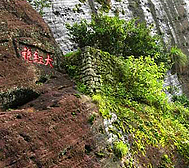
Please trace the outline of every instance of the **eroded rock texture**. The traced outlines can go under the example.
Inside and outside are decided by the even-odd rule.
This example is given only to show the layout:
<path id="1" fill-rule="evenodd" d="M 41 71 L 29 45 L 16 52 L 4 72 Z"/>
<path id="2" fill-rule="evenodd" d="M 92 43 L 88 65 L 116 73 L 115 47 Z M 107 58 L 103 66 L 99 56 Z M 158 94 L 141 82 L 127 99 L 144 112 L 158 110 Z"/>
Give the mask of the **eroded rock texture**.
<path id="1" fill-rule="evenodd" d="M 101 117 L 97 115 L 98 110 L 95 104 L 91 103 L 90 98 L 79 94 L 75 89 L 74 83 L 70 80 L 68 75 L 62 72 L 56 71 L 57 62 L 60 51 L 54 40 L 48 27 L 40 16 L 32 8 L 26 1 L 20 0 L 1 0 L 0 3 L 0 109 L 0 168 L 48 168 L 52 167 L 63 168 L 80 168 L 89 167 L 93 168 L 110 167 L 114 168 L 119 167 L 119 161 L 115 162 L 111 159 L 103 159 L 106 158 L 111 158 L 106 150 L 106 136 L 102 133 L 103 127 Z M 36 63 L 32 63 L 25 61 L 20 54 L 24 47 L 31 48 L 32 52 L 37 50 L 40 56 L 46 58 L 49 53 L 53 59 L 54 68 Z M 96 113 L 97 117 L 93 122 L 93 127 L 89 121 L 91 113 Z M 102 156 L 97 153 L 104 151 L 105 155 Z"/>
<path id="2" fill-rule="evenodd" d="M 40 56 L 43 56 L 44 62 L 47 57 L 47 54 L 50 54 L 53 60 L 53 65 L 57 67 L 57 61 L 60 53 L 61 53 L 54 40 L 51 33 L 50 29 L 40 16 L 39 14 L 35 12 L 32 8 L 26 1 L 20 0 L 1 0 L 0 3 L 0 91 L 5 91 L 14 87 L 31 87 L 35 82 L 40 74 L 41 69 L 47 68 L 43 65 L 31 63 L 27 63 L 21 55 L 21 53 L 25 47 L 31 48 L 32 53 L 38 51 Z"/>
<path id="3" fill-rule="evenodd" d="M 61 52 L 54 39 L 49 28 L 40 16 L 26 1 L 20 0 L 2 0 L 0 3 L 0 107 L 7 108 L 13 108 L 18 106 L 27 101 L 31 100 L 39 95 L 32 90 L 38 89 L 36 83 L 41 77 L 41 76 L 50 74 L 50 65 L 45 66 L 45 59 L 47 59 L 47 55 L 49 54 L 52 60 L 52 64 L 56 69 L 58 66 L 58 62 Z M 27 62 L 21 54 L 24 50 L 24 47 L 27 47 L 28 50 L 31 49 L 31 56 Z M 43 58 L 44 65 L 35 62 L 28 61 L 34 59 L 34 54 L 36 50 L 39 56 Z M 15 99 L 20 99 L 20 103 L 18 100 Z M 34 94 L 29 94 L 33 92 Z"/>
<path id="4" fill-rule="evenodd" d="M 73 83 L 69 80 L 67 75 L 56 73 L 56 80 L 55 77 L 44 84 L 42 88 L 43 92 L 38 98 L 26 104 L 17 110 L 2 112 L 0 114 L 0 168 L 8 167 L 9 168 L 32 168 L 36 167 L 41 168 L 57 167 L 70 168 L 86 167 L 101 168 L 100 160 L 96 157 L 95 152 L 99 152 L 96 143 L 96 137 L 98 137 L 98 131 L 92 131 L 91 126 L 88 122 L 89 117 L 92 112 L 97 112 L 97 107 L 90 105 L 90 98 L 78 98 L 75 96 L 76 92 L 72 87 Z"/>

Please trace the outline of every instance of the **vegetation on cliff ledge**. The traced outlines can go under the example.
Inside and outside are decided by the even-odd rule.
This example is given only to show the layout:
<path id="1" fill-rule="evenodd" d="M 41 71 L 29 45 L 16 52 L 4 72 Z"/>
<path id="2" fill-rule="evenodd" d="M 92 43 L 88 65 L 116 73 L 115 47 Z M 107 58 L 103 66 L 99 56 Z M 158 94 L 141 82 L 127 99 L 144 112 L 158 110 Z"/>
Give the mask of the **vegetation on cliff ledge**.
<path id="1" fill-rule="evenodd" d="M 67 27 L 70 33 L 70 38 L 81 48 L 86 46 L 90 46 L 101 50 L 101 57 L 113 60 L 115 70 L 109 75 L 103 71 L 101 73 L 101 92 L 97 94 L 92 95 L 94 101 L 98 103 L 101 115 L 106 118 L 111 118 L 113 112 L 119 118 L 113 123 L 113 127 L 111 130 L 117 137 L 114 147 L 115 154 L 121 158 L 125 158 L 124 163 L 126 167 L 133 167 L 139 165 L 146 167 L 173 167 L 177 164 L 185 165 L 189 164 L 189 129 L 188 131 L 189 108 L 185 105 L 189 101 L 185 98 L 174 97 L 174 102 L 168 102 L 167 98 L 164 92 L 163 84 L 163 80 L 166 71 L 172 67 L 179 73 L 181 68 L 186 62 L 186 57 L 178 48 L 172 48 L 169 53 L 162 45 L 160 37 L 150 35 L 150 28 L 146 28 L 144 24 L 140 24 L 133 20 L 127 22 L 116 17 L 112 17 L 100 15 L 101 16 L 94 17 L 90 23 L 84 20 L 71 26 L 69 24 Z M 126 142 L 122 137 L 127 137 Z M 69 65 L 68 70 L 73 67 Z M 86 88 L 82 90 L 87 91 Z"/>

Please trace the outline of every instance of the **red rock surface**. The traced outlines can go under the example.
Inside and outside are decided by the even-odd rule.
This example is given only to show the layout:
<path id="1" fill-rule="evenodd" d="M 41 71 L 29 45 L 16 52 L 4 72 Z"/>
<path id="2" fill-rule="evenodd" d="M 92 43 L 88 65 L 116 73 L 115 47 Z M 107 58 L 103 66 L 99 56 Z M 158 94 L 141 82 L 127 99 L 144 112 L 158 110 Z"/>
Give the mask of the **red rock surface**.
<path id="1" fill-rule="evenodd" d="M 44 93 L 35 100 L 30 102 L 17 110 L 2 112 L 0 114 L 0 167 L 13 167 L 17 168 L 26 167 L 59 167 L 68 168 L 91 167 L 100 167 L 97 159 L 94 153 L 96 150 L 94 135 L 91 129 L 91 125 L 88 123 L 88 119 L 91 112 L 97 111 L 96 107 L 91 108 L 87 108 L 87 102 L 83 102 L 82 99 L 75 96 L 76 91 L 73 88 L 73 83 L 69 80 L 67 75 L 59 74 L 47 82 L 41 89 Z M 87 151 L 89 147 L 90 151 Z"/>
<path id="2" fill-rule="evenodd" d="M 21 87 L 33 89 L 41 95 L 34 100 L 28 102 L 19 108 L 0 112 L 0 168 L 42 168 L 58 167 L 67 168 L 92 168 L 101 167 L 95 153 L 97 151 L 96 138 L 98 131 L 93 131 L 88 121 L 91 112 L 97 112 L 97 108 L 87 100 L 89 99 L 77 98 L 76 91 L 73 83 L 65 73 L 61 73 L 49 67 L 25 62 L 21 56 L 20 53 L 24 46 L 30 47 L 33 51 L 38 50 L 44 57 L 48 52 L 52 55 L 55 61 L 57 61 L 59 50 L 48 27 L 41 18 L 26 1 L 20 0 L 1 0 L 0 3 L 0 93 L 5 92 L 16 87 Z M 42 76 L 47 76 L 46 81 L 36 83 Z M 54 66 L 58 63 L 54 61 Z"/>
<path id="3" fill-rule="evenodd" d="M 49 28 L 38 13 L 24 0 L 1 0 L 0 3 L 0 91 L 4 91 L 10 89 L 14 87 L 32 87 L 37 79 L 41 73 L 41 71 L 44 67 L 44 65 L 41 66 L 24 61 L 21 55 L 21 52 L 25 46 L 32 49 L 33 53 L 36 49 L 39 53 L 45 60 L 47 54 L 51 54 L 54 60 L 54 65 L 58 64 L 57 63 L 57 58 L 61 55 L 57 55 L 61 52 L 57 46 Z"/>

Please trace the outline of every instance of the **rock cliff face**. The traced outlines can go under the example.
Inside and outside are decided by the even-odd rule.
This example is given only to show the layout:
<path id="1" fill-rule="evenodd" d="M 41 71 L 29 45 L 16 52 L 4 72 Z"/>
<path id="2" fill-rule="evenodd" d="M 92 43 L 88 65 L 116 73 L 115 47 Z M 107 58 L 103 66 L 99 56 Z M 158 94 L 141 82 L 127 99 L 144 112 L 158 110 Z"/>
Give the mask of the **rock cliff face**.
<path id="1" fill-rule="evenodd" d="M 152 35 L 157 34 L 161 35 L 165 45 L 168 49 L 171 46 L 177 45 L 187 55 L 189 55 L 189 0 L 138 0 L 134 1 L 130 0 L 123 0 L 119 2 L 115 0 L 111 0 L 110 5 L 111 9 L 108 14 L 113 16 L 116 12 L 119 13 L 119 17 L 126 20 L 137 17 L 141 21 L 145 21 L 148 27 L 149 26 L 153 25 L 152 31 Z M 52 4 L 51 8 L 46 8 L 45 10 L 44 19 L 49 25 L 53 33 L 56 40 L 60 46 L 64 54 L 76 49 L 78 47 L 69 40 L 68 33 L 66 27 L 66 23 L 72 24 L 78 22 L 82 19 L 86 19 L 90 21 L 92 12 L 91 7 L 90 1 L 86 1 L 85 3 L 82 3 L 78 0 L 74 0 L 70 1 L 66 0 L 52 0 Z M 183 73 L 182 84 L 182 88 L 183 92 L 189 96 L 188 77 L 188 72 L 187 67 Z M 178 81 L 178 78 L 174 78 L 166 78 L 169 79 L 165 81 L 165 85 L 169 85 Z M 100 8 L 101 6 L 95 1 L 95 8 Z M 179 93 L 182 93 L 181 89 Z"/>
<path id="2" fill-rule="evenodd" d="M 49 75 L 50 71 L 48 72 L 50 65 L 45 66 L 46 59 L 48 54 L 52 60 L 52 66 L 57 67 L 58 65 L 59 56 L 61 55 L 61 51 L 53 38 L 50 30 L 47 24 L 43 20 L 39 14 L 25 1 L 18 1 L 10 0 L 12 1 L 2 0 L 0 3 L 0 69 L 0 107 L 7 108 L 11 108 L 15 107 L 19 104 L 26 102 L 39 95 L 32 90 L 36 88 L 36 82 L 40 80 L 41 77 L 45 75 Z M 42 58 L 39 62 L 39 57 Z M 23 55 L 25 52 L 25 56 Z"/>
<path id="3" fill-rule="evenodd" d="M 18 1 L 10 0 L 12 1 L 2 0 L 0 3 L 0 53 L 0 70 L 1 68 L 0 77 L 0 91 L 6 91 L 14 87 L 31 87 L 37 81 L 39 76 L 42 69 L 45 69 L 46 65 L 40 65 L 32 61 L 34 52 L 36 51 L 38 52 L 38 56 L 42 56 L 44 63 L 48 54 L 52 56 L 53 61 L 53 65 L 56 66 L 59 55 L 61 52 L 52 36 L 50 29 L 40 16 L 26 1 Z M 31 51 L 30 60 L 25 60 L 21 53 L 24 51 L 24 47 L 26 47 Z"/>
<path id="4" fill-rule="evenodd" d="M 48 66 L 28 62 L 32 60 L 24 60 L 22 53 L 24 47 L 31 48 L 32 53 L 36 51 L 47 60 L 47 54 L 51 55 L 54 61 L 53 66 L 58 67 L 58 59 L 61 52 L 54 39 L 49 28 L 42 19 L 31 7 L 26 1 L 20 0 L 1 0 L 0 3 L 0 98 L 0 107 L 5 108 L 0 110 L 0 168 L 16 168 L 53 167 L 74 168 L 85 167 L 98 168 L 102 167 L 106 168 L 116 168 L 123 167 L 122 163 L 113 155 L 112 149 L 108 146 L 107 141 L 109 140 L 104 132 L 104 127 L 102 118 L 98 114 L 98 108 L 92 103 L 90 98 L 79 93 L 75 89 L 74 83 L 70 79 L 68 75 L 63 72 L 59 72 Z M 87 3 L 80 6 L 74 6 L 80 1 L 54 1 L 52 11 L 46 10 L 45 18 L 48 20 L 57 41 L 61 46 L 63 51 L 67 52 L 74 49 L 74 45 L 69 41 L 66 35 L 65 22 L 69 21 L 71 23 L 81 20 L 80 16 L 89 20 L 91 11 Z M 120 16 L 126 19 L 130 18 L 136 15 L 140 15 L 142 10 L 139 7 L 135 13 L 132 5 L 139 5 L 144 2 L 133 3 L 126 1 L 120 3 L 112 1 L 112 9 L 116 9 L 116 4 L 119 8 L 123 7 L 127 14 Z M 159 160 L 150 157 L 155 154 L 153 149 L 149 154 L 149 158 L 154 161 Z M 82 67 L 88 69 L 87 65 L 95 59 L 85 60 L 89 61 Z M 99 84 L 98 76 L 94 76 L 94 81 Z M 92 115 L 97 117 L 93 120 L 90 120 Z M 188 7 L 184 3 L 182 7 Z M 181 163 L 178 167 L 183 167 Z M 86 71 L 88 75 L 92 75 Z"/>
<path id="5" fill-rule="evenodd" d="M 113 15 L 114 12 L 119 12 L 119 16 L 124 19 L 128 20 L 134 17 L 139 17 L 141 20 L 146 22 L 148 26 L 153 24 L 154 26 L 152 33 L 157 33 L 162 35 L 164 41 L 166 46 L 175 45 L 175 44 L 185 52 L 189 56 L 189 0 L 138 0 L 134 1 L 130 0 L 123 0 L 119 2 L 115 0 L 111 0 L 111 10 L 108 14 Z M 66 53 L 69 51 L 74 49 L 74 46 L 68 39 L 67 31 L 65 27 L 66 23 L 71 23 L 77 22 L 82 19 L 90 20 L 91 11 L 90 6 L 88 2 L 82 3 L 78 0 L 74 0 L 70 1 L 66 0 L 52 0 L 52 6 L 50 9 L 46 9 L 45 12 L 44 18 L 49 25 L 53 33 L 56 40 L 60 45 L 63 52 Z M 96 7 L 99 7 L 99 4 L 95 2 Z"/>
<path id="6" fill-rule="evenodd" d="M 102 126 L 102 118 L 98 117 L 98 124 L 96 124 L 97 118 L 94 122 L 93 128 L 88 121 L 92 113 L 97 113 L 98 109 L 90 100 L 90 98 L 79 94 L 74 88 L 74 83 L 70 80 L 68 75 L 62 72 L 59 72 L 49 66 L 41 65 L 37 63 L 24 60 L 21 53 L 24 47 L 31 48 L 32 52 L 38 51 L 39 55 L 45 59 L 48 53 L 53 57 L 53 67 L 57 66 L 57 60 L 60 50 L 52 36 L 51 32 L 48 26 L 41 17 L 26 1 L 20 0 L 1 0 L 0 3 L 0 168 L 6 168 L 62 167 L 66 168 L 91 167 L 98 168 L 102 167 L 106 161 L 112 165 L 116 167 L 115 162 L 111 164 L 111 160 L 101 161 L 101 156 L 97 157 L 98 153 L 106 147 L 106 136 L 99 131 Z"/>

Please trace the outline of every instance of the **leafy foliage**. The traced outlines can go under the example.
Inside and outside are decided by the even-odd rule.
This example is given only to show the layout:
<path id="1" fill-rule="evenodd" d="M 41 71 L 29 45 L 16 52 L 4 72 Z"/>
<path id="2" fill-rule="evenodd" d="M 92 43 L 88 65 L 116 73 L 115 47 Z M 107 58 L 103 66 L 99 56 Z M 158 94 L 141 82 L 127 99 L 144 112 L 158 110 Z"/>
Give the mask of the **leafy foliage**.
<path id="1" fill-rule="evenodd" d="M 114 143 L 114 153 L 120 158 L 126 156 L 128 152 L 132 155 L 133 159 L 139 155 L 148 156 L 153 155 L 147 149 L 151 147 L 158 149 L 158 150 L 165 149 L 156 159 L 160 161 L 153 165 L 150 162 L 146 167 L 150 165 L 153 167 L 174 167 L 175 163 L 175 158 L 174 153 L 183 159 L 186 165 L 189 164 L 189 131 L 188 127 L 189 123 L 189 118 L 188 99 L 185 97 L 173 97 L 174 102 L 169 103 L 163 90 L 163 78 L 166 71 L 166 66 L 171 60 L 174 68 L 178 70 L 186 62 L 186 58 L 183 54 L 180 49 L 172 48 L 169 54 L 163 49 L 161 41 L 158 36 L 150 36 L 150 28 L 146 28 L 144 24 L 137 23 L 134 19 L 128 22 L 121 20 L 117 17 L 112 17 L 100 15 L 91 19 L 93 20 L 89 23 L 85 20 L 75 24 L 73 26 L 67 25 L 67 27 L 70 31 L 70 37 L 80 47 L 91 46 L 101 50 L 102 63 L 98 64 L 102 80 L 101 93 L 93 95 L 93 100 L 99 105 L 99 111 L 103 117 L 111 118 L 111 113 L 115 113 L 119 117 L 115 128 L 128 136 L 128 144 L 124 144 L 122 140 L 118 142 Z M 109 65 L 114 65 L 113 71 L 109 71 Z M 83 84 L 81 88 L 85 88 Z M 87 89 L 83 89 L 85 93 Z"/>
<path id="2" fill-rule="evenodd" d="M 98 105 L 100 114 L 104 117 L 111 118 L 111 113 L 115 113 L 119 119 L 115 128 L 133 139 L 127 144 L 123 144 L 130 147 L 129 153 L 131 153 L 133 158 L 140 154 L 145 155 L 150 155 L 147 149 L 151 146 L 160 150 L 166 147 L 166 151 L 162 153 L 162 155 L 157 158 L 163 167 L 174 167 L 174 157 L 171 153 L 178 153 L 187 164 L 189 159 L 188 147 L 189 135 L 188 127 L 189 123 L 189 111 L 186 107 L 188 101 L 186 97 L 180 98 L 174 98 L 175 103 L 168 103 L 165 93 L 163 91 L 163 79 L 166 69 L 163 63 L 157 65 L 154 58 L 141 56 L 137 58 L 130 56 L 126 59 L 122 57 L 117 57 L 98 50 L 98 52 L 101 56 L 101 63 L 97 62 L 99 73 L 101 72 L 102 83 L 101 90 L 103 92 L 93 95 L 93 99 Z M 84 93 L 88 93 L 89 88 L 82 83 L 78 83 L 78 90 Z M 114 152 L 120 159 L 126 155 L 121 153 L 121 150 L 115 149 L 115 143 L 114 146 Z M 95 53 L 95 49 L 90 49 L 94 51 L 90 53 L 96 54 Z M 117 135 L 119 140 L 119 133 L 113 132 Z M 153 168 L 161 165 L 152 165 Z M 110 66 L 114 66 L 113 70 L 111 70 Z M 81 56 L 75 55 L 79 58 Z M 71 61 L 75 63 L 77 61 Z M 71 54 L 69 57 L 72 58 Z"/>
<path id="3" fill-rule="evenodd" d="M 78 68 L 77 64 L 78 66 L 78 59 L 77 61 L 78 56 L 82 53 L 81 52 L 80 50 L 72 52 L 66 54 L 63 59 L 65 60 L 63 61 L 61 66 L 65 68 L 68 74 L 73 78 L 77 78 L 78 72 Z"/>
<path id="4" fill-rule="evenodd" d="M 128 148 L 126 144 L 122 143 L 124 142 L 122 141 L 118 142 L 115 142 L 114 145 L 115 155 L 116 153 L 117 157 L 122 158 L 125 156 L 126 156 L 127 152 L 128 152 Z"/>
<path id="5" fill-rule="evenodd" d="M 182 71 L 182 67 L 183 69 L 184 65 L 185 67 L 188 61 L 187 60 L 187 56 L 181 51 L 182 50 L 177 48 L 177 47 L 172 47 L 170 51 L 170 56 L 173 66 L 173 70 L 178 73 L 181 73 Z"/>
<path id="6" fill-rule="evenodd" d="M 163 83 L 161 79 L 164 71 L 163 65 L 158 67 L 152 58 L 148 57 L 142 57 L 138 58 L 130 57 L 126 60 L 117 58 L 122 68 L 122 81 L 120 77 L 119 83 L 113 85 L 113 83 L 109 84 L 104 84 L 102 88 L 103 92 L 93 96 L 93 100 L 98 101 L 99 110 L 103 117 L 111 117 L 109 112 L 114 112 L 118 116 L 119 124 L 117 129 L 125 130 L 126 135 L 134 137 L 133 138 L 129 145 L 132 145 L 131 152 L 136 153 L 137 150 L 145 156 L 146 150 L 149 146 L 153 146 L 159 149 L 167 147 L 169 150 L 163 154 L 170 155 L 173 151 L 177 151 L 184 158 L 186 163 L 189 161 L 188 144 L 189 136 L 188 126 L 189 110 L 185 108 L 182 104 L 168 103 L 165 93 L 162 91 L 163 87 Z M 166 167 L 174 166 L 173 158 L 169 158 L 165 161 L 165 159 L 162 155 L 162 163 Z"/>
<path id="7" fill-rule="evenodd" d="M 123 60 L 122 68 L 121 69 L 123 74 L 122 81 L 117 87 L 120 88 L 119 86 L 123 87 L 127 90 L 126 92 L 129 97 L 134 100 L 136 100 L 150 104 L 152 104 L 159 103 L 155 105 L 157 106 L 161 106 L 159 105 L 164 104 L 160 98 L 165 99 L 165 95 L 162 91 L 163 88 L 162 83 L 163 85 L 162 77 L 164 76 L 165 68 L 164 70 L 164 65 L 162 63 L 159 67 L 154 61 L 155 60 L 149 57 L 149 56 L 144 58 L 144 57 L 135 58 L 131 56 L 127 60 Z"/>
<path id="8" fill-rule="evenodd" d="M 183 95 L 174 95 L 172 98 L 173 103 L 174 102 L 178 102 L 182 104 L 184 106 L 188 108 L 189 108 L 189 101 L 186 95 L 182 94 Z"/>
<path id="9" fill-rule="evenodd" d="M 138 57 L 142 55 L 146 56 L 150 55 L 160 62 L 161 61 L 167 61 L 167 56 L 164 51 L 160 38 L 157 36 L 151 36 L 150 33 L 151 29 L 146 27 L 145 23 L 137 23 L 137 19 L 133 19 L 129 21 L 122 20 L 117 17 L 113 17 L 100 15 L 98 16 L 93 16 L 91 21 L 89 24 L 86 20 L 82 20 L 80 23 L 76 23 L 72 26 L 68 25 L 67 26 L 71 40 L 78 44 L 79 47 L 90 46 L 106 51 L 113 55 L 126 57 L 132 55 Z"/>
<path id="10" fill-rule="evenodd" d="M 89 93 L 89 88 L 85 85 L 82 83 L 78 82 L 77 85 L 77 90 L 81 92 L 82 93 L 89 94 L 90 92 Z"/>
<path id="11" fill-rule="evenodd" d="M 119 65 L 120 73 L 116 76 L 120 76 L 117 82 L 109 82 L 104 77 L 103 80 L 102 93 L 93 96 L 93 100 L 99 103 L 99 111 L 103 117 L 111 118 L 110 112 L 114 112 L 118 117 L 118 122 L 117 129 L 123 130 L 129 136 L 133 137 L 129 145 L 132 146 L 131 151 L 134 157 L 137 151 L 143 155 L 147 152 L 146 150 L 150 145 L 160 149 L 165 147 L 169 149 L 167 152 L 163 153 L 159 160 L 162 160 L 162 164 L 165 167 L 170 167 L 174 165 L 173 160 L 173 156 L 170 155 L 174 151 L 178 152 L 184 158 L 186 163 L 189 161 L 188 144 L 189 136 L 188 126 L 189 110 L 184 107 L 184 101 L 182 104 L 174 103 L 168 103 L 167 99 L 163 90 L 163 83 L 162 78 L 165 71 L 163 64 L 158 66 L 154 61 L 154 59 L 149 57 L 143 57 L 135 58 L 132 56 L 127 59 L 119 58 L 113 58 L 117 60 L 116 65 Z"/>

